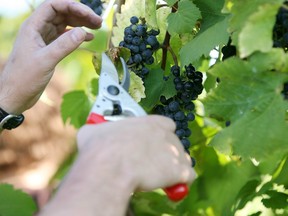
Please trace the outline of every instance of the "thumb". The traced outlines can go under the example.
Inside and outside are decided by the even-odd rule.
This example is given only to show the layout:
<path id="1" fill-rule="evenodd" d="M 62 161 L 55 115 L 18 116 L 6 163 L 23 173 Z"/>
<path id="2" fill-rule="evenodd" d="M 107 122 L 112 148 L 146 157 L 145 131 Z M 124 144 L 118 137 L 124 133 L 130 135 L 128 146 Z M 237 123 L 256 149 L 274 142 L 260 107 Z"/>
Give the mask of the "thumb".
<path id="1" fill-rule="evenodd" d="M 61 35 L 55 40 L 46 47 L 44 55 L 46 60 L 49 62 L 50 66 L 54 67 L 55 66 L 64 58 L 76 49 L 82 44 L 85 39 L 87 35 L 86 31 L 80 27 L 76 27 L 72 29 L 67 31 Z"/>

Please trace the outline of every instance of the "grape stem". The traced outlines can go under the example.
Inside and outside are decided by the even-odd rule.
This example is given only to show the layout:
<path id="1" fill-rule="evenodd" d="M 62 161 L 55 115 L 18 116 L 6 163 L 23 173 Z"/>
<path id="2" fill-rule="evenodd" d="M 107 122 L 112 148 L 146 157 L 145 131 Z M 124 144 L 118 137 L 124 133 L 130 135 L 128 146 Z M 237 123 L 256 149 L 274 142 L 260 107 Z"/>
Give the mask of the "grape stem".
<path id="1" fill-rule="evenodd" d="M 173 58 L 175 65 L 179 66 L 178 65 L 177 56 L 175 54 L 170 45 L 170 40 L 171 36 L 167 30 L 165 36 L 164 41 L 161 47 L 162 47 L 162 60 L 161 67 L 165 72 L 167 57 L 167 52 L 168 50 L 171 54 Z M 177 11 L 178 7 L 178 2 L 176 2 L 172 7 L 172 8 L 171 12 L 174 13 Z"/>

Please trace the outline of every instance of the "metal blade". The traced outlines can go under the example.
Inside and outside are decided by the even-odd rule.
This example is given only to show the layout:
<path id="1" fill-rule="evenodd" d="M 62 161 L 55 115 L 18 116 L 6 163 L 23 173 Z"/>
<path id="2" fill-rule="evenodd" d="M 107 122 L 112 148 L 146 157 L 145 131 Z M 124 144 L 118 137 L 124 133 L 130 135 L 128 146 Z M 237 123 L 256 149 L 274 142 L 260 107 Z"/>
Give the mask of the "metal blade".
<path id="1" fill-rule="evenodd" d="M 129 92 L 130 82 L 130 74 L 128 70 L 128 68 L 124 59 L 122 58 L 120 58 L 122 64 L 123 72 L 123 77 L 121 81 L 121 86 L 128 92 Z"/>
<path id="2" fill-rule="evenodd" d="M 100 76 L 105 73 L 109 74 L 110 77 L 114 80 L 115 80 L 115 82 L 119 83 L 118 73 L 115 66 L 114 65 L 110 58 L 104 53 L 102 53 L 102 59 L 101 72 Z"/>

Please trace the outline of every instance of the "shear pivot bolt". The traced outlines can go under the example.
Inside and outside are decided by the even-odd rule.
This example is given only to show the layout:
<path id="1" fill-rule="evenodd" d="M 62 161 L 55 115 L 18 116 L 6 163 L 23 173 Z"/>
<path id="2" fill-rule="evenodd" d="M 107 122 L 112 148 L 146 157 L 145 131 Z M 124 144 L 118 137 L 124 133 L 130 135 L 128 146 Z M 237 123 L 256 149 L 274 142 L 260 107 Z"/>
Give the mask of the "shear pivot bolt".
<path id="1" fill-rule="evenodd" d="M 108 86 L 107 90 L 109 94 L 114 95 L 118 95 L 120 91 L 118 88 L 118 87 L 111 85 L 109 86 Z"/>

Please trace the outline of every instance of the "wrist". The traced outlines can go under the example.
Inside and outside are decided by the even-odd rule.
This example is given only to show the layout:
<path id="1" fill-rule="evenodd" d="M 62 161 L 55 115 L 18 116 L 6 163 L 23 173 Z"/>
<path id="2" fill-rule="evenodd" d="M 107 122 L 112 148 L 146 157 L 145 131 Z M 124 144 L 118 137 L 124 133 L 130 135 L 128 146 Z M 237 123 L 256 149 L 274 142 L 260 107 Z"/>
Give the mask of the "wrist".
<path id="1" fill-rule="evenodd" d="M 0 108 L 1 108 L 6 112 L 10 114 L 16 115 L 21 114 L 21 113 L 17 107 L 18 107 L 17 99 L 16 101 L 15 99 L 16 95 L 14 94 L 14 90 L 10 88 L 12 87 L 10 86 L 14 86 L 15 88 L 15 84 L 10 84 L 5 80 L 3 80 L 4 73 L 3 73 L 1 74 L 0 75 Z"/>
<path id="2" fill-rule="evenodd" d="M 82 215 L 93 216 L 100 212 L 101 212 L 103 216 L 112 216 L 125 215 L 131 195 L 134 191 L 135 185 L 132 178 L 124 171 L 120 169 L 116 170 L 109 165 L 109 161 L 103 164 L 101 160 L 95 162 L 95 158 L 90 163 L 89 159 L 89 155 L 80 155 L 80 157 L 74 165 L 69 173 L 61 184 L 59 189 L 54 198 L 45 208 L 41 215 L 42 216 L 49 215 L 62 216 L 66 215 L 75 216 Z M 112 204 L 114 208 L 110 208 Z M 92 162 L 94 166 L 91 166 Z"/>

